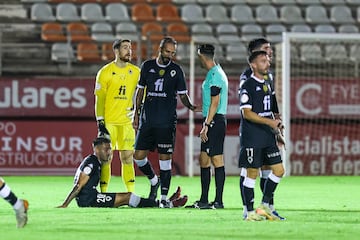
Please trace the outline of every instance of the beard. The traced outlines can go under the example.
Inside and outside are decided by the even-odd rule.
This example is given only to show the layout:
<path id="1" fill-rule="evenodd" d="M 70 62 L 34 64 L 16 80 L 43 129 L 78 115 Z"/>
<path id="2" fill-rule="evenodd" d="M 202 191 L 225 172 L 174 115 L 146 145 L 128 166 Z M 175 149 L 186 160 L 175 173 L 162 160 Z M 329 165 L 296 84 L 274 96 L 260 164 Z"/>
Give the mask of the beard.
<path id="1" fill-rule="evenodd" d="M 125 62 L 129 62 L 131 59 L 132 58 L 128 55 L 125 55 L 125 56 L 118 58 L 122 61 Z"/>
<path id="2" fill-rule="evenodd" d="M 161 59 L 164 65 L 166 65 L 170 62 L 170 58 L 166 57 L 165 57 L 161 55 Z"/>

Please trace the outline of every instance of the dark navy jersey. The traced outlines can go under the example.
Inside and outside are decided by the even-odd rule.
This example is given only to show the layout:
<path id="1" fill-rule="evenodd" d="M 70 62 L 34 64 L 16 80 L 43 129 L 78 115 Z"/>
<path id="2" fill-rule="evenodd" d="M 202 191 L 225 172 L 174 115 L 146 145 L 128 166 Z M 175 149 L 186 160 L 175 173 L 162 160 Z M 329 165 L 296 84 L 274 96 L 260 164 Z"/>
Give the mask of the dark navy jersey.
<path id="1" fill-rule="evenodd" d="M 275 91 L 274 75 L 272 71 L 270 69 L 268 73 L 269 74 L 264 75 L 264 80 L 268 82 L 268 84 L 270 84 L 272 90 L 272 94 L 274 97 L 274 99 L 272 107 L 272 111 L 275 113 L 279 113 L 279 111 L 276 98 Z M 249 66 L 248 68 L 244 70 L 244 71 L 240 76 L 239 86 L 238 93 L 240 96 L 240 90 L 242 86 L 242 85 L 247 79 L 251 77 L 252 73 L 253 73 L 251 68 Z"/>
<path id="2" fill-rule="evenodd" d="M 85 185 L 81 190 L 77 197 L 77 198 L 81 199 L 81 202 L 89 202 L 89 203 L 93 202 L 96 198 L 96 194 L 89 194 L 93 192 L 97 193 L 97 189 L 96 188 L 99 183 L 100 179 L 100 176 L 101 164 L 98 159 L 95 155 L 89 155 L 82 161 L 76 172 L 74 179 L 74 181 L 75 185 L 79 178 L 81 171 L 90 177 L 88 181 Z M 89 196 L 94 196 L 95 199 L 89 199 Z"/>
<path id="3" fill-rule="evenodd" d="M 266 81 L 257 79 L 252 75 L 249 79 L 244 82 L 241 88 L 240 93 L 240 109 L 249 108 L 258 115 L 263 117 L 272 118 L 273 113 L 271 109 L 273 98 L 271 85 Z M 247 120 L 241 114 L 240 133 L 240 143 L 242 147 L 257 147 L 261 148 L 271 146 L 275 144 L 275 136 L 271 128 L 267 125 L 255 123 Z"/>
<path id="4" fill-rule="evenodd" d="M 166 65 L 160 65 L 155 58 L 144 62 L 141 68 L 141 73 L 138 85 L 139 88 L 145 88 L 145 95 L 146 93 L 144 104 L 141 112 L 140 125 L 144 124 L 148 124 L 154 127 L 170 127 L 176 124 L 177 117 L 176 113 L 177 99 L 177 94 L 187 94 L 187 89 L 185 79 L 185 75 L 181 67 L 177 64 L 171 61 Z"/>

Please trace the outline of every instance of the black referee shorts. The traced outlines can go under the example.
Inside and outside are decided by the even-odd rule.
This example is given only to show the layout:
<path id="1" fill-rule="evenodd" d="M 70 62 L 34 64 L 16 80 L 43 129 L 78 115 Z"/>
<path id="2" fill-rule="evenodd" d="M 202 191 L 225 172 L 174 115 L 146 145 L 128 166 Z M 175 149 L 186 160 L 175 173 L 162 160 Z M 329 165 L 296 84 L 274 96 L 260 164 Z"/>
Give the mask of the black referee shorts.
<path id="1" fill-rule="evenodd" d="M 226 119 L 225 115 L 221 114 L 215 114 L 215 115 L 212 122 L 210 127 L 208 129 L 208 141 L 204 143 L 202 141 L 201 146 L 201 151 L 207 153 L 209 157 L 212 157 L 218 155 L 223 155 L 224 143 L 226 131 Z"/>

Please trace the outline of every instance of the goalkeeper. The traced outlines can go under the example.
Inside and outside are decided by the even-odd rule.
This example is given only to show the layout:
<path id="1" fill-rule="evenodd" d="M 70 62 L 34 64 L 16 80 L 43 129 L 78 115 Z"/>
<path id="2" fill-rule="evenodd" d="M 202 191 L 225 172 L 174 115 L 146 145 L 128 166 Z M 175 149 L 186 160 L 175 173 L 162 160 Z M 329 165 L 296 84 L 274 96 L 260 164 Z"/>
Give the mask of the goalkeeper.
<path id="1" fill-rule="evenodd" d="M 133 114 L 133 97 L 141 70 L 136 66 L 130 63 L 132 54 L 131 41 L 126 39 L 114 40 L 113 48 L 115 60 L 107 64 L 100 69 L 97 74 L 94 95 L 95 93 L 95 113 L 98 125 L 98 136 L 105 136 L 111 139 L 113 150 L 119 150 L 119 154 L 122 165 L 121 170 L 121 176 L 128 192 L 133 192 L 135 187 L 135 174 L 133 162 L 133 148 L 135 140 L 135 131 L 132 126 Z M 111 161 L 102 165 L 101 172 L 100 187 L 102 193 L 107 191 L 111 175 Z"/>

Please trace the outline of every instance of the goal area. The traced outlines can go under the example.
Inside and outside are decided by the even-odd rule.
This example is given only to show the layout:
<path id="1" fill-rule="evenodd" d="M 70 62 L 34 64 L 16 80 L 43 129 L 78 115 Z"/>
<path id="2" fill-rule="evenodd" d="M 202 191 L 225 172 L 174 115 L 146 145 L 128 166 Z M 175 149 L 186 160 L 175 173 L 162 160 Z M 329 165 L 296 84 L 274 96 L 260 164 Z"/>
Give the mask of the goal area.
<path id="1" fill-rule="evenodd" d="M 360 75 L 359 71 L 360 59 L 360 34 L 345 34 L 335 33 L 331 34 L 315 33 L 283 33 L 283 41 L 275 46 L 275 56 L 276 90 L 285 128 L 286 149 L 283 154 L 287 175 L 360 175 Z"/>

